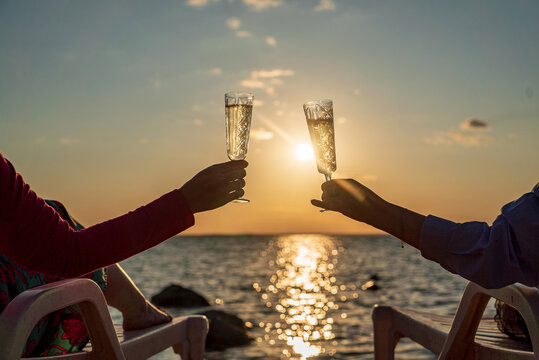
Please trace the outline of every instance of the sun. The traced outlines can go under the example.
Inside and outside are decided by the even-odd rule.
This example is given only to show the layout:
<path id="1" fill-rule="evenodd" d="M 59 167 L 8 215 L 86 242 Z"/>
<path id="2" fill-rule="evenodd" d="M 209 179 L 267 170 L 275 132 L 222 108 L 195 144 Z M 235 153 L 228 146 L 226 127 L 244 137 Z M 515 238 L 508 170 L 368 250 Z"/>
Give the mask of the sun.
<path id="1" fill-rule="evenodd" d="M 296 146 L 296 157 L 302 161 L 306 161 L 314 159 L 314 153 L 311 146 L 308 145 L 303 143 L 301 143 Z"/>

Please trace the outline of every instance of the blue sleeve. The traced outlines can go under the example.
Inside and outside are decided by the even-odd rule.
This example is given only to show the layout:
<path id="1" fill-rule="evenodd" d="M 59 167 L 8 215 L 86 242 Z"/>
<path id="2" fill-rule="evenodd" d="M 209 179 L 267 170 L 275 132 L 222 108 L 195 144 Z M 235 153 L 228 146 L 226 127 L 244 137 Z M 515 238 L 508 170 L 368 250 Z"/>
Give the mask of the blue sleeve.
<path id="1" fill-rule="evenodd" d="M 422 255 L 426 258 L 437 262 L 448 271 L 457 274 L 486 288 L 499 288 L 517 282 L 530 286 L 539 286 L 539 183 L 532 192 L 524 194 L 521 198 L 504 206 L 500 214 L 491 226 L 483 222 L 476 222 L 456 223 L 430 215 L 426 219 L 421 230 L 420 241 L 420 248 Z"/>

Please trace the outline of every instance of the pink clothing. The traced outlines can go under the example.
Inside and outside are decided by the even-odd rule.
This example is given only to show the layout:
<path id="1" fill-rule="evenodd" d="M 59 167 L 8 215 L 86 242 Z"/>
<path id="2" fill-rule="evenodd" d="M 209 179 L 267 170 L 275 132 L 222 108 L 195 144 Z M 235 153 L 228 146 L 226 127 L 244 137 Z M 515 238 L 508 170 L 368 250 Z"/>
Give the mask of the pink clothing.
<path id="1" fill-rule="evenodd" d="M 174 190 L 148 204 L 117 218 L 92 226 L 80 231 L 75 231 L 23 181 L 22 177 L 17 173 L 11 163 L 0 154 L 0 252 L 21 266 L 53 276 L 68 277 L 76 277 L 120 261 L 154 246 L 188 228 L 194 224 L 194 216 L 181 192 Z"/>

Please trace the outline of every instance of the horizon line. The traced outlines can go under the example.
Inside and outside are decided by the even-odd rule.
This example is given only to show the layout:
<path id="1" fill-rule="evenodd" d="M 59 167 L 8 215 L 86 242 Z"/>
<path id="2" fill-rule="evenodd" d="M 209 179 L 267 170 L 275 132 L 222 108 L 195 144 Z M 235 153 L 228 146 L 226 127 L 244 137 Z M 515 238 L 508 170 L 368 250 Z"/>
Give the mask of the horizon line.
<path id="1" fill-rule="evenodd" d="M 284 232 L 282 233 L 214 233 L 192 234 L 178 234 L 171 237 L 171 238 L 182 237 L 207 237 L 211 236 L 218 237 L 243 236 L 276 236 L 299 235 L 313 235 L 336 236 L 388 236 L 393 237 L 395 236 L 385 233 L 331 233 L 319 232 L 315 233 L 297 232 Z"/>

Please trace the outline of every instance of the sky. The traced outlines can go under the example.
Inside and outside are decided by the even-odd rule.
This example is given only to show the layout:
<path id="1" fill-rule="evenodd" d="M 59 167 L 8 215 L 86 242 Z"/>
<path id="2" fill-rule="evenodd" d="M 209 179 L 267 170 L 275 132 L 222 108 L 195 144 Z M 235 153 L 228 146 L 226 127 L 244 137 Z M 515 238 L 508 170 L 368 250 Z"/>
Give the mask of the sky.
<path id="1" fill-rule="evenodd" d="M 251 204 L 229 204 L 221 209 L 196 215 L 196 225 L 185 234 L 286 233 L 377 233 L 375 229 L 335 213 L 320 213 L 309 201 L 320 196 L 323 178 L 306 152 L 310 145 L 302 104 L 313 99 L 330 98 L 334 103 L 337 171 L 334 177 L 354 177 L 387 200 L 424 214 L 433 214 L 456 221 L 494 221 L 502 205 L 531 190 L 539 180 L 539 3 L 534 1 L 452 1 L 254 0 L 96 1 L 21 1 L 0 1 L 0 151 L 40 196 L 62 201 L 75 218 L 87 226 L 118 216 L 181 186 L 202 168 L 226 160 L 223 93 L 234 90 L 250 91 L 255 95 L 246 191 Z"/>

